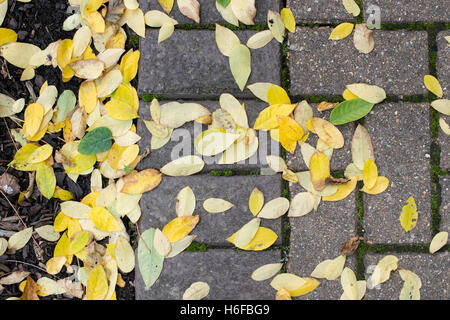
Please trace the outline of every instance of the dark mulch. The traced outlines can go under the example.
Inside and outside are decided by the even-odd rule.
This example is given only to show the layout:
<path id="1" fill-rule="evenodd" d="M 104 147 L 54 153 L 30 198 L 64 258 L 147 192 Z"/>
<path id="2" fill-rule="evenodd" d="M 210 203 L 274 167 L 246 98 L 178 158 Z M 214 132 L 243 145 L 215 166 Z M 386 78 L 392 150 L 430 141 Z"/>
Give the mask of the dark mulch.
<path id="1" fill-rule="evenodd" d="M 18 42 L 31 43 L 43 49 L 53 42 L 59 39 L 72 38 L 75 31 L 69 32 L 61 30 L 63 22 L 67 16 L 68 0 L 34 0 L 28 4 L 9 0 L 9 8 L 2 27 L 13 29 L 18 33 Z M 44 264 L 52 257 L 55 244 L 38 239 L 39 244 L 42 249 L 42 259 L 38 259 L 32 241 L 16 253 L 0 256 L 0 277 L 12 271 L 23 270 L 31 272 L 32 276 L 35 280 L 42 276 L 50 277 L 57 280 L 71 275 L 63 272 L 54 277 L 46 274 Z M 59 206 L 60 200 L 54 199 L 49 200 L 42 196 L 36 186 L 31 197 L 18 205 L 18 195 L 9 198 L 27 226 L 37 227 L 48 224 L 53 224 L 54 218 L 59 212 Z M 28 188 L 30 176 L 28 172 L 22 172 L 7 167 L 20 145 L 13 142 L 8 129 L 19 128 L 18 123 L 8 118 L 2 118 L 0 122 L 0 174 L 7 172 L 17 177 L 22 191 Z M 20 81 L 22 70 L 13 66 L 0 57 L 0 92 L 9 95 L 15 99 L 24 98 L 27 102 L 31 101 L 31 95 L 24 82 Z M 46 81 L 51 85 L 55 85 L 60 93 L 69 88 L 77 94 L 81 80 L 75 77 L 69 82 L 63 83 L 61 79 L 61 70 L 49 66 L 42 66 L 36 69 L 36 77 L 29 82 L 37 96 L 41 85 Z M 89 176 L 80 176 L 76 184 L 67 177 L 62 166 L 55 163 L 54 168 L 58 186 L 71 192 L 78 201 L 90 191 Z M 0 193 L 0 230 L 20 231 L 24 227 L 18 220 L 14 211 Z M 121 300 L 134 300 L 134 272 L 122 276 L 126 283 L 125 288 L 117 288 L 117 298 Z M 60 138 L 62 134 L 46 134 L 42 140 L 59 150 L 64 143 Z M 10 297 L 22 295 L 17 285 L 8 285 L 0 294 L 0 300 Z M 23 113 L 15 115 L 18 119 L 23 119 Z M 64 299 L 61 295 L 55 298 Z M 47 299 L 54 299 L 54 295 Z M 124 221 L 126 226 L 129 221 Z"/>

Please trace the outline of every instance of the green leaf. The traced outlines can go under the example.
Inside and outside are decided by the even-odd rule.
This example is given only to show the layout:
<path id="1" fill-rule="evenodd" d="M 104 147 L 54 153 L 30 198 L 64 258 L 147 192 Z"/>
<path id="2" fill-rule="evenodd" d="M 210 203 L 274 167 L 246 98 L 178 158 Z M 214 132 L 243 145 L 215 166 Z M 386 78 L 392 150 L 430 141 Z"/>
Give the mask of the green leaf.
<path id="1" fill-rule="evenodd" d="M 370 103 L 362 99 L 358 98 L 356 99 L 349 100 L 341 103 L 336 107 L 333 110 L 330 115 L 330 122 L 335 125 L 339 125 L 354 121 L 362 118 L 369 113 L 372 109 L 374 105 L 373 103 Z"/>
<path id="2" fill-rule="evenodd" d="M 94 155 L 106 151 L 110 149 L 112 145 L 112 133 L 110 129 L 106 127 L 99 127 L 86 134 L 80 142 L 78 148 L 78 152 L 84 155 Z"/>
<path id="3" fill-rule="evenodd" d="M 55 190 L 56 184 L 56 179 L 53 168 L 50 166 L 48 166 L 43 162 L 42 161 L 36 171 L 36 182 L 39 189 L 43 196 L 47 198 L 47 199 L 51 199 L 53 196 Z"/>
<path id="4" fill-rule="evenodd" d="M 61 122 L 65 120 L 68 114 L 73 110 L 74 110 L 76 103 L 77 100 L 75 94 L 70 90 L 65 90 L 59 97 L 57 103 L 57 107 L 58 107 L 56 119 L 57 122 Z"/>
<path id="5" fill-rule="evenodd" d="M 245 45 L 239 44 L 241 45 L 235 45 L 231 51 L 229 58 L 229 62 L 232 74 L 241 91 L 243 91 L 251 72 L 251 56 L 250 51 Z"/>
<path id="6" fill-rule="evenodd" d="M 221 6 L 226 7 L 228 6 L 231 1 L 232 0 L 216 0 Z"/>
<path id="7" fill-rule="evenodd" d="M 142 233 L 138 245 L 138 263 L 139 269 L 147 290 L 152 286 L 159 277 L 161 273 L 164 261 L 164 257 L 160 256 L 154 248 L 153 243 L 154 235 L 156 230 L 155 228 L 151 228 Z"/>

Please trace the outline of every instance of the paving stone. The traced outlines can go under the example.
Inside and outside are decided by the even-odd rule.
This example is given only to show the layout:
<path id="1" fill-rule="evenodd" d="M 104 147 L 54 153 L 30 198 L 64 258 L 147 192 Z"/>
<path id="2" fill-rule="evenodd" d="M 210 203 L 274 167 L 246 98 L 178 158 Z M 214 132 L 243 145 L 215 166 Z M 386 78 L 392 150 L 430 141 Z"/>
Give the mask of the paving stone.
<path id="1" fill-rule="evenodd" d="M 441 216 L 440 231 L 445 231 L 450 232 L 450 177 L 446 176 L 442 177 L 440 177 L 441 195 L 441 201 L 440 212 Z"/>
<path id="2" fill-rule="evenodd" d="M 287 266 L 288 271 L 301 276 L 309 276 L 318 264 L 324 260 L 328 259 L 332 259 L 340 255 L 341 246 L 352 237 L 357 235 L 356 218 L 357 212 L 355 191 L 343 200 L 335 202 L 328 202 L 322 201 L 319 206 L 317 212 L 312 212 L 302 217 L 294 218 L 289 218 L 291 229 L 289 259 Z M 330 281 L 325 279 L 318 279 L 322 283 L 314 291 L 304 296 L 299 297 L 299 299 L 339 300 L 342 293 L 341 285 L 339 280 Z M 290 191 L 291 199 L 299 192 L 304 192 L 303 188 L 296 184 L 294 185 L 290 184 Z M 352 256 L 347 257 L 346 264 L 351 269 L 356 272 L 356 258 L 353 254 Z"/>
<path id="3" fill-rule="evenodd" d="M 200 6 L 200 24 L 205 25 L 218 23 L 221 24 L 227 24 L 227 23 L 216 9 L 215 1 L 209 0 L 199 0 Z M 279 12 L 281 9 L 281 0 L 265 0 L 263 1 L 256 1 L 255 5 L 257 12 L 256 16 L 254 20 L 255 24 L 267 24 L 267 13 L 269 9 Z M 176 3 L 175 2 L 173 9 L 169 15 L 173 18 L 178 21 L 179 24 L 192 24 L 197 25 L 194 21 L 186 17 L 180 12 Z M 150 10 L 158 10 L 163 11 L 161 7 L 153 0 L 155 4 L 147 2 L 149 0 L 140 0 L 140 7 L 143 11 L 145 13 Z"/>
<path id="4" fill-rule="evenodd" d="M 375 49 L 369 54 L 360 54 L 354 46 L 352 36 L 338 41 L 327 40 L 333 28 L 322 27 L 318 28 L 297 28 L 296 34 L 289 34 L 290 50 L 289 66 L 291 81 L 291 95 L 341 95 L 347 84 L 363 82 L 382 87 L 388 95 L 406 95 L 425 94 L 426 90 L 423 84 L 423 78 L 428 72 L 428 50 L 427 33 L 423 31 L 374 31 Z"/>
<path id="5" fill-rule="evenodd" d="M 338 126 L 338 128 L 344 136 L 344 147 L 340 149 L 334 149 L 330 164 L 330 168 L 332 171 L 339 170 L 344 170 L 348 164 L 352 162 L 350 144 L 356 126 L 352 123 Z M 286 153 L 286 162 L 289 168 L 295 172 L 309 170 L 303 159 L 301 152 L 301 148 L 297 147 L 294 154 Z M 315 117 L 319 117 L 329 121 L 329 116 L 332 111 L 317 112 L 317 104 L 310 104 L 313 109 L 314 115 Z M 318 136 L 311 133 L 306 142 L 316 148 Z"/>
<path id="6" fill-rule="evenodd" d="M 297 22 L 302 23 L 330 23 L 344 21 L 351 21 L 355 18 L 346 11 L 342 4 L 342 0 L 311 0 L 307 1 L 303 0 L 287 0 L 287 7 L 291 9 L 293 12 Z"/>
<path id="7" fill-rule="evenodd" d="M 366 280 L 368 279 L 378 261 L 388 254 L 392 254 L 399 258 L 398 269 L 392 273 L 389 280 L 372 289 L 367 288 L 364 300 L 398 300 L 404 282 L 401 278 L 398 270 L 403 269 L 409 270 L 415 273 L 421 278 L 422 286 L 420 290 L 421 300 L 448 300 L 450 292 L 449 281 L 449 273 L 450 257 L 449 252 L 441 252 L 433 254 L 401 253 L 395 253 L 375 254 L 370 253 L 365 255 L 363 260 L 366 270 Z"/>
<path id="8" fill-rule="evenodd" d="M 206 174 L 186 177 L 172 177 L 164 176 L 162 182 L 156 189 L 144 194 L 140 201 L 142 212 L 142 216 L 139 222 L 140 231 L 153 227 L 162 229 L 168 222 L 177 217 L 175 212 L 176 198 L 179 191 L 186 186 L 190 186 L 196 197 L 196 207 L 194 214 L 200 214 L 200 220 L 191 234 L 197 234 L 196 241 L 210 245 L 217 245 L 235 247 L 226 239 L 254 217 L 248 207 L 248 200 L 252 190 L 257 187 L 263 192 L 266 202 L 281 196 L 282 185 L 280 175 L 264 176 L 214 176 Z M 223 213 L 215 214 L 206 212 L 203 208 L 203 203 L 206 199 L 215 197 L 229 201 L 236 206 Z M 262 227 L 271 228 L 278 236 L 276 244 L 281 244 L 281 219 L 264 219 L 261 223 Z"/>
<path id="9" fill-rule="evenodd" d="M 445 41 L 445 36 L 450 36 L 450 30 L 445 30 L 447 31 L 440 32 L 437 37 L 438 52 L 437 59 L 437 73 L 439 81 L 444 91 L 444 97 L 448 98 L 450 94 L 450 46 L 446 40 Z M 449 136 L 444 133 L 440 128 L 438 142 L 441 148 L 440 167 L 444 170 L 450 170 L 450 151 Z M 440 117 L 443 117 L 446 122 L 450 124 L 450 116 L 439 114 Z"/>
<path id="10" fill-rule="evenodd" d="M 380 8 L 381 18 L 381 23 L 392 22 L 446 22 L 450 20 L 450 0 L 429 0 L 425 1 L 419 0 L 363 0 L 363 5 L 365 16 L 365 21 L 370 13 L 369 8 L 372 4 Z"/>
<path id="11" fill-rule="evenodd" d="M 371 137 L 379 175 L 387 177 L 390 181 L 390 185 L 386 191 L 377 195 L 370 195 L 363 193 L 364 209 L 364 221 L 365 237 L 367 242 L 390 244 L 413 243 L 429 243 L 431 239 L 430 218 L 431 207 L 430 172 L 430 143 L 431 139 L 429 125 L 429 104 L 401 103 L 384 103 L 375 106 L 371 113 L 366 117 L 365 126 Z M 400 223 L 399 218 L 406 200 L 413 195 L 418 208 L 419 215 L 416 227 L 409 232 L 405 232 Z"/>
<path id="12" fill-rule="evenodd" d="M 270 285 L 270 280 L 264 281 L 255 281 L 250 278 L 253 271 L 264 264 L 280 262 L 281 254 L 280 250 L 267 250 L 259 252 L 236 252 L 231 249 L 209 249 L 205 252 L 183 252 L 173 258 L 165 259 L 163 269 L 159 278 L 149 290 L 145 292 L 145 288 L 137 263 L 135 272 L 136 278 L 135 283 L 137 300 L 181 300 L 184 292 L 193 282 L 202 281 L 208 283 L 210 291 L 205 300 L 273 300 L 276 292 Z"/>
<path id="13" fill-rule="evenodd" d="M 200 156 L 196 151 L 194 147 L 194 140 L 202 131 L 207 130 L 208 126 L 192 121 L 174 130 L 171 141 L 161 148 L 152 151 L 150 155 L 141 161 L 138 168 L 142 169 L 151 167 L 159 169 L 167 163 L 182 156 L 193 154 Z M 280 145 L 277 141 L 272 140 L 268 131 L 257 130 L 259 142 L 258 150 L 253 156 L 246 160 L 238 163 L 227 165 L 220 165 L 218 162 L 223 154 L 221 153 L 213 157 L 203 157 L 205 164 L 203 172 L 214 170 L 252 170 L 264 167 L 267 167 L 266 154 L 280 155 Z M 137 132 L 142 137 L 138 144 L 141 150 L 150 147 L 151 135 L 142 120 L 150 120 L 149 103 L 142 101 L 139 109 L 140 115 L 137 126 Z M 255 121 L 260 112 L 269 105 L 264 102 L 260 102 L 253 100 L 240 100 L 246 107 L 250 127 L 253 127 Z M 212 112 L 220 108 L 219 101 L 197 101 Z M 160 101 L 161 105 L 168 101 Z"/>
<path id="14" fill-rule="evenodd" d="M 223 93 L 227 92 L 242 98 L 254 98 L 253 94 L 247 89 L 241 92 L 230 71 L 229 59 L 219 52 L 215 39 L 215 30 L 184 30 L 176 29 L 171 37 L 158 45 L 157 40 L 159 30 L 147 28 L 146 39 L 140 39 L 141 60 L 139 66 L 139 84 L 138 89 L 139 95 L 148 94 L 158 94 L 170 99 L 175 98 L 188 98 L 192 99 L 207 98 L 217 98 Z M 280 45 L 277 41 L 273 40 L 263 48 L 251 51 L 252 61 L 252 72 L 249 79 L 248 84 L 259 82 L 269 82 L 280 85 L 281 73 L 281 52 Z M 248 38 L 258 31 L 234 31 L 244 45 Z"/>

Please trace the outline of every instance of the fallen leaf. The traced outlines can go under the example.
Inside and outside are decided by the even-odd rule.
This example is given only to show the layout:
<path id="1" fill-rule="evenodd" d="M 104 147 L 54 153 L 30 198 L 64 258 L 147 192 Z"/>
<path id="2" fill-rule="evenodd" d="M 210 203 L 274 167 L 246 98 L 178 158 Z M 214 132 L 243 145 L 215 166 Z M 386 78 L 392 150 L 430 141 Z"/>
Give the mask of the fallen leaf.
<path id="1" fill-rule="evenodd" d="M 295 30 L 296 25 L 295 18 L 290 8 L 283 8 L 280 13 L 282 19 L 287 30 L 293 33 Z"/>
<path id="2" fill-rule="evenodd" d="M 207 296 L 208 296 L 210 289 L 209 285 L 205 282 L 195 282 L 191 284 L 191 285 L 183 294 L 182 300 L 201 300 Z"/>
<path id="3" fill-rule="evenodd" d="M 320 191 L 324 189 L 326 185 L 325 181 L 330 175 L 330 163 L 328 158 L 323 152 L 316 151 L 311 157 L 309 165 L 310 170 L 311 182 L 315 190 Z"/>
<path id="4" fill-rule="evenodd" d="M 251 72 L 251 55 L 249 49 L 244 45 L 240 44 L 234 46 L 231 50 L 229 57 L 229 62 L 231 71 L 233 76 L 241 91 L 243 91 Z"/>
<path id="5" fill-rule="evenodd" d="M 247 246 L 255 236 L 259 228 L 260 222 L 260 218 L 256 217 L 258 218 L 254 218 L 247 223 L 237 231 L 233 242 L 235 246 L 239 248 Z"/>
<path id="6" fill-rule="evenodd" d="M 269 219 L 275 219 L 285 214 L 289 209 L 289 200 L 286 200 L 288 199 L 282 197 L 278 197 L 266 203 L 258 214 L 257 216 L 258 218 Z"/>
<path id="7" fill-rule="evenodd" d="M 198 23 L 200 23 L 200 12 L 199 14 L 200 9 L 200 5 L 198 1 L 196 0 L 177 0 L 177 4 L 179 9 L 182 14 Z"/>
<path id="8" fill-rule="evenodd" d="M 370 159 L 367 159 L 365 163 L 363 170 L 363 178 L 364 186 L 368 189 L 372 189 L 375 185 L 377 181 L 378 175 L 378 169 L 375 163 Z"/>
<path id="9" fill-rule="evenodd" d="M 420 289 L 422 285 L 421 279 L 414 273 L 408 270 L 403 269 L 399 269 L 399 273 L 404 283 L 399 296 L 399 300 L 420 300 Z"/>
<path id="10" fill-rule="evenodd" d="M 142 233 L 138 245 L 138 262 L 140 273 L 145 284 L 145 290 L 148 290 L 160 276 L 162 270 L 164 259 L 164 257 L 160 256 L 154 248 L 153 243 L 154 236 L 156 229 L 150 228 Z"/>
<path id="11" fill-rule="evenodd" d="M 340 125 L 355 121 L 360 119 L 367 115 L 371 111 L 374 106 L 374 104 L 366 101 L 362 99 L 357 98 L 357 99 L 348 100 L 341 103 L 336 106 L 332 111 L 330 115 L 330 122 L 335 125 Z"/>
<path id="12" fill-rule="evenodd" d="M 370 103 L 376 104 L 382 102 L 385 98 L 386 100 L 386 92 L 380 87 L 363 83 L 354 83 L 356 84 L 351 84 L 346 86 L 347 89 L 352 93 L 362 99 Z"/>
<path id="13" fill-rule="evenodd" d="M 443 91 L 441 86 L 439 82 L 434 76 L 430 75 L 425 75 L 424 78 L 424 83 L 426 88 L 431 92 L 440 98 L 444 97 L 443 96 Z"/>
<path id="14" fill-rule="evenodd" d="M 267 22 L 268 22 L 269 29 L 272 33 L 274 38 L 279 42 L 281 43 L 284 41 L 285 29 L 285 24 L 280 14 L 277 12 L 270 10 L 268 10 Z"/>
<path id="15" fill-rule="evenodd" d="M 30 227 L 15 233 L 8 239 L 8 249 L 20 250 L 21 249 L 27 244 L 30 239 L 32 235 L 33 229 L 34 228 Z"/>
<path id="16" fill-rule="evenodd" d="M 160 124 L 167 127 L 172 128 L 177 128 L 183 126 L 187 122 L 189 122 L 201 117 L 211 115 L 210 111 L 206 108 L 199 104 L 195 103 L 186 103 L 170 102 L 160 106 Z"/>
<path id="17" fill-rule="evenodd" d="M 176 242 L 180 240 L 189 234 L 195 227 L 199 221 L 199 215 L 195 215 L 191 216 L 184 216 L 178 217 L 172 220 L 164 227 L 162 231 L 166 236 L 171 243 Z"/>
<path id="18" fill-rule="evenodd" d="M 269 43 L 274 37 L 271 30 L 263 30 L 265 31 L 260 31 L 256 33 L 253 35 L 248 39 L 246 44 L 248 48 L 253 49 L 258 49 L 263 47 Z M 249 85 L 248 88 L 251 90 Z"/>
<path id="19" fill-rule="evenodd" d="M 344 291 L 345 296 L 350 300 L 357 300 L 358 298 L 358 291 L 357 280 L 355 275 L 353 271 L 347 267 L 345 267 L 342 272 L 341 277 L 341 285 Z"/>
<path id="20" fill-rule="evenodd" d="M 375 45 L 372 33 L 374 32 L 366 27 L 368 26 L 365 23 L 361 24 L 356 24 L 353 36 L 353 41 L 356 49 L 360 52 L 366 54 L 370 53 L 374 48 Z"/>
<path id="21" fill-rule="evenodd" d="M 27 278 L 25 287 L 22 296 L 17 300 L 39 300 L 39 298 L 37 294 L 38 286 L 34 280 L 29 276 Z"/>
<path id="22" fill-rule="evenodd" d="M 358 124 L 353 136 L 351 143 L 351 148 L 352 160 L 355 167 L 360 170 L 363 171 L 366 161 L 370 159 L 375 162 L 374 152 L 370 136 L 367 129 L 360 124 Z"/>
<path id="23" fill-rule="evenodd" d="M 287 167 L 285 160 L 278 156 L 272 155 L 267 155 L 266 157 L 266 161 L 269 167 L 276 172 L 283 172 Z"/>
<path id="24" fill-rule="evenodd" d="M 359 190 L 368 194 L 375 195 L 384 192 L 389 186 L 389 179 L 383 176 L 378 176 L 375 184 L 373 188 L 369 189 L 365 186 Z"/>
<path id="25" fill-rule="evenodd" d="M 267 264 L 262 266 L 258 268 L 252 272 L 251 278 L 256 281 L 263 281 L 271 278 L 277 274 L 281 269 L 283 265 L 282 263 L 273 263 L 271 264 Z"/>
<path id="26" fill-rule="evenodd" d="M 156 229 L 154 236 L 153 243 L 154 248 L 158 253 L 160 256 L 167 257 L 170 253 L 172 248 L 169 240 L 166 236 L 160 229 Z"/>
<path id="27" fill-rule="evenodd" d="M 437 99 L 439 100 L 434 100 L 431 104 L 432 107 L 439 112 L 444 114 L 446 115 L 450 115 L 450 100 L 448 99 Z"/>
<path id="28" fill-rule="evenodd" d="M 103 267 L 99 264 L 93 268 L 89 275 L 86 287 L 86 298 L 89 300 L 104 300 L 108 291 L 108 282 L 107 278 L 106 273 Z"/>
<path id="29" fill-rule="evenodd" d="M 114 255 L 117 262 L 118 268 L 124 273 L 128 273 L 132 271 L 135 267 L 135 256 L 134 251 L 129 242 L 124 237 L 119 236 L 115 244 Z"/>
<path id="30" fill-rule="evenodd" d="M 208 198 L 210 199 L 206 199 L 203 203 L 203 207 L 207 212 L 212 213 L 221 213 L 226 211 L 230 209 L 235 206 L 231 202 L 218 198 Z"/>
<path id="31" fill-rule="evenodd" d="M 345 38 L 351 34 L 353 30 L 354 26 L 354 24 L 345 22 L 340 24 L 333 29 L 329 37 L 329 40 L 340 40 Z"/>
<path id="32" fill-rule="evenodd" d="M 341 255 L 348 256 L 352 255 L 356 250 L 358 247 L 361 240 L 365 240 L 363 239 L 365 238 L 358 236 L 350 238 L 346 243 L 345 242 L 341 248 Z"/>
<path id="33" fill-rule="evenodd" d="M 386 281 L 390 278 L 391 271 L 395 271 L 397 269 L 399 260 L 398 258 L 392 255 L 388 255 L 379 260 L 379 261 L 374 269 L 374 270 L 370 278 L 370 283 L 372 288 Z"/>
<path id="34" fill-rule="evenodd" d="M 162 174 L 158 170 L 152 169 L 146 169 L 139 172 L 135 171 L 129 174 L 123 178 L 124 185 L 120 192 L 130 194 L 141 194 L 152 190 L 160 184 L 162 180 Z"/>
<path id="35" fill-rule="evenodd" d="M 242 247 L 237 247 L 243 250 L 254 251 L 259 251 L 264 250 L 271 246 L 275 242 L 278 237 L 275 232 L 270 229 L 263 227 L 259 227 L 255 235 L 251 241 L 246 246 Z M 237 232 L 230 237 L 226 239 L 228 241 L 234 244 L 235 239 Z"/>
<path id="36" fill-rule="evenodd" d="M 323 119 L 319 118 L 313 117 L 311 121 L 315 131 L 319 137 L 321 139 L 332 148 L 337 149 L 344 147 L 344 138 L 342 134 L 337 127 L 336 127 L 331 123 Z"/>
<path id="37" fill-rule="evenodd" d="M 360 13 L 360 9 L 357 3 L 353 0 L 343 0 L 342 2 L 344 7 L 347 12 L 351 14 L 355 17 L 359 16 Z"/>
<path id="38" fill-rule="evenodd" d="M 100 230 L 111 232 L 118 231 L 122 230 L 121 229 L 121 228 L 115 217 L 109 212 L 106 208 L 97 206 L 89 210 L 88 216 Z"/>
<path id="39" fill-rule="evenodd" d="M 253 20 L 256 14 L 255 0 L 231 0 L 231 4 L 227 7 L 231 7 L 231 9 L 236 18 L 243 23 L 247 25 L 251 25 L 255 24 Z"/>
<path id="40" fill-rule="evenodd" d="M 446 121 L 441 117 L 439 119 L 439 124 L 441 129 L 446 135 L 450 135 L 450 127 Z"/>
<path id="41" fill-rule="evenodd" d="M 290 217 L 298 217 L 303 216 L 309 213 L 314 209 L 315 199 L 313 195 L 311 193 L 307 192 L 301 192 L 297 194 L 296 194 L 292 200 L 291 201 L 289 210 L 288 215 Z"/>
<path id="42" fill-rule="evenodd" d="M 433 237 L 429 247 L 429 252 L 432 254 L 438 251 L 444 246 L 447 244 L 448 238 L 448 232 L 443 231 L 438 233 Z"/>
<path id="43" fill-rule="evenodd" d="M 416 225 L 417 224 L 418 216 L 417 206 L 413 197 L 412 196 L 407 199 L 407 203 L 404 207 L 403 205 L 402 211 L 400 217 L 400 221 L 401 225 L 406 232 L 408 232 L 412 230 Z"/>
<path id="44" fill-rule="evenodd" d="M 163 166 L 160 170 L 163 174 L 170 176 L 185 176 L 192 175 L 202 170 L 205 164 L 201 157 L 191 155 L 189 156 L 182 157 L 172 161 Z"/>

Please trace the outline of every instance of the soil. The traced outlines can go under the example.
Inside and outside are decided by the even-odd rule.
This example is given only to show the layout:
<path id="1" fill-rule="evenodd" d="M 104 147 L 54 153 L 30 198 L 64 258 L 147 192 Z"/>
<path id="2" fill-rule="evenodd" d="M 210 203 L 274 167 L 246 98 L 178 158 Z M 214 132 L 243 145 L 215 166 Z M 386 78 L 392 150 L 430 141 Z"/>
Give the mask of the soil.
<path id="1" fill-rule="evenodd" d="M 59 39 L 72 38 L 75 31 L 68 32 L 62 30 L 62 25 L 68 14 L 68 0 L 34 0 L 28 3 L 24 3 L 10 0 L 7 14 L 1 27 L 13 29 L 18 33 L 18 42 L 31 43 L 43 49 L 53 42 Z M 13 271 L 22 270 L 29 271 L 34 281 L 43 276 L 57 280 L 71 275 L 63 271 L 55 276 L 48 275 L 45 271 L 45 262 L 52 257 L 55 244 L 38 238 L 37 240 L 42 251 L 34 249 L 33 241 L 29 241 L 24 248 L 14 253 L 9 251 L 0 257 L 0 277 Z M 60 200 L 54 199 L 49 200 L 42 196 L 35 185 L 34 191 L 28 199 L 18 204 L 18 195 L 12 196 L 8 198 L 17 211 L 26 225 L 36 227 L 49 224 L 53 224 L 55 216 L 59 213 L 59 206 Z M 13 140 L 9 133 L 9 129 L 17 128 L 21 125 L 20 121 L 2 117 L 0 121 L 0 175 L 6 172 L 15 176 L 18 180 L 21 191 L 27 191 L 29 184 L 30 174 L 12 169 L 7 166 L 21 146 Z M 0 57 L 0 93 L 6 94 L 15 99 L 24 98 L 27 103 L 32 101 L 32 95 L 24 82 L 20 81 L 22 70 L 13 66 Z M 49 66 L 42 66 L 36 69 L 36 77 L 27 82 L 37 96 L 41 85 L 47 80 L 49 85 L 55 85 L 60 94 L 65 90 L 71 90 L 77 94 L 81 80 L 75 77 L 71 81 L 64 83 L 61 79 L 61 70 Z M 78 201 L 82 199 L 90 188 L 89 176 L 80 176 L 76 183 L 67 177 L 62 166 L 55 163 L 54 168 L 58 186 L 71 192 Z M 6 199 L 0 193 L 0 230 L 18 231 L 23 229 L 23 225 Z M 122 276 L 126 283 L 125 288 L 116 288 L 117 300 L 134 300 L 134 272 Z M 41 141 L 48 143 L 58 150 L 63 146 L 62 133 L 52 134 L 47 133 Z M 0 300 L 21 295 L 18 285 L 6 285 L 0 292 Z M 62 295 L 45 297 L 41 299 L 74 299 Z M 131 232 L 131 244 L 135 245 L 135 235 Z M 23 112 L 14 116 L 19 119 L 23 119 Z M 124 221 L 126 226 L 129 221 Z"/>

